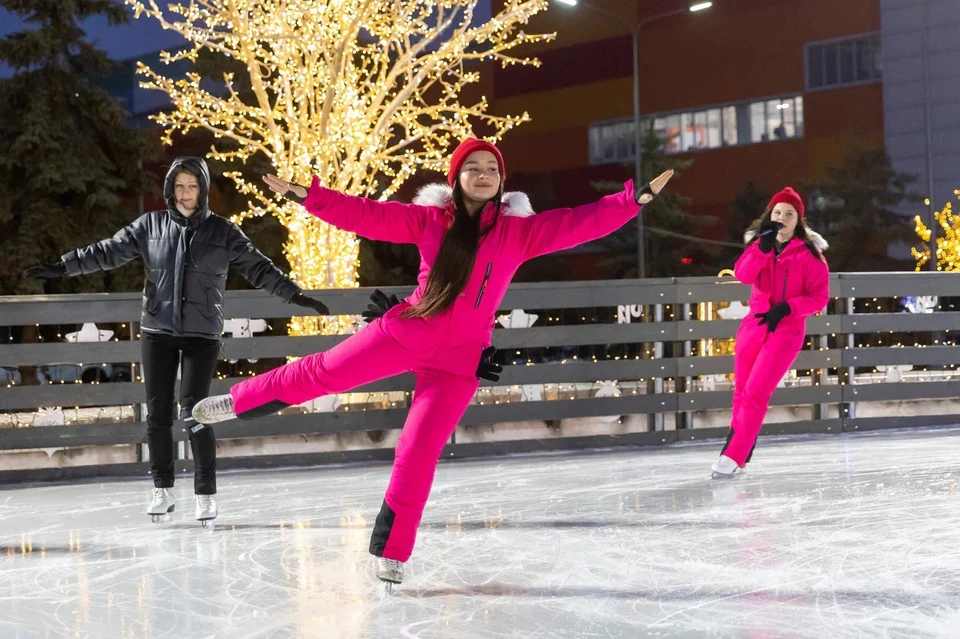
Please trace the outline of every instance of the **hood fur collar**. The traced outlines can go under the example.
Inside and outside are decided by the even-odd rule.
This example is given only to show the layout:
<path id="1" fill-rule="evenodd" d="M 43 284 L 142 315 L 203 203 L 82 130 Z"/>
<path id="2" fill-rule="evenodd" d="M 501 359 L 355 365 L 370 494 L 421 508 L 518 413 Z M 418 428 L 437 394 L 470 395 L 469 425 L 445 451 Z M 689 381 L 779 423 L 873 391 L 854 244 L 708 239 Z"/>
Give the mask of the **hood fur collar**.
<path id="1" fill-rule="evenodd" d="M 445 207 L 452 202 L 452 188 L 445 183 L 436 183 L 422 186 L 413 200 L 414 204 L 424 206 Z M 534 215 L 528 196 L 521 192 L 505 192 L 502 199 L 503 214 L 508 216 L 527 217 Z"/>
<path id="2" fill-rule="evenodd" d="M 812 240 L 814 246 L 822 252 L 829 248 L 828 242 L 818 233 L 807 227 L 807 236 Z M 755 238 L 755 232 L 751 231 L 747 231 L 744 236 L 744 243 L 748 244 Z"/>

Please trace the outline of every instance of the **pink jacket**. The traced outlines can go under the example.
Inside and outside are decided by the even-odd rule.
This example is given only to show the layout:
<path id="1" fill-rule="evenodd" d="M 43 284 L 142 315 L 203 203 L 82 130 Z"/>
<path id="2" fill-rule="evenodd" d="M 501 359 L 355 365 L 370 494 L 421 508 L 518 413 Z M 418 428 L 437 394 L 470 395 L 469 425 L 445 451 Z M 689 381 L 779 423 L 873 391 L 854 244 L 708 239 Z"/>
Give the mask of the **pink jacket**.
<path id="1" fill-rule="evenodd" d="M 756 324 L 759 320 L 753 314 L 766 312 L 775 304 L 785 301 L 789 304 L 792 313 L 782 320 L 781 325 L 797 327 L 804 327 L 806 317 L 817 314 L 824 309 L 829 299 L 829 268 L 821 252 L 815 257 L 800 238 L 793 238 L 778 256 L 774 251 L 767 253 L 760 251 L 756 242 L 748 246 L 736 263 L 734 269 L 737 279 L 744 284 L 752 286 L 749 304 L 750 312 L 743 322 Z M 818 233 L 807 231 L 819 251 L 825 250 L 829 246 Z M 748 243 L 753 238 L 749 233 L 745 238 Z"/>
<path id="2" fill-rule="evenodd" d="M 535 215 L 526 196 L 521 193 L 505 193 L 500 215 L 491 203 L 482 211 L 481 227 L 487 231 L 481 238 L 475 263 L 466 287 L 452 307 L 434 318 L 398 318 L 405 308 L 418 302 L 424 293 L 429 271 L 438 253 L 443 236 L 454 218 L 451 188 L 444 184 L 424 186 L 411 204 L 392 201 L 383 202 L 347 195 L 321 186 L 315 177 L 303 205 L 311 214 L 336 227 L 374 240 L 416 244 L 421 256 L 418 286 L 412 295 L 384 316 L 386 329 L 404 348 L 429 358 L 432 366 L 460 374 L 473 375 L 483 348 L 489 344 L 497 310 L 516 271 L 523 262 L 541 255 L 570 248 L 610 234 L 635 217 L 640 209 L 635 200 L 633 184 L 627 181 L 622 191 L 581 207 L 551 210 Z"/>

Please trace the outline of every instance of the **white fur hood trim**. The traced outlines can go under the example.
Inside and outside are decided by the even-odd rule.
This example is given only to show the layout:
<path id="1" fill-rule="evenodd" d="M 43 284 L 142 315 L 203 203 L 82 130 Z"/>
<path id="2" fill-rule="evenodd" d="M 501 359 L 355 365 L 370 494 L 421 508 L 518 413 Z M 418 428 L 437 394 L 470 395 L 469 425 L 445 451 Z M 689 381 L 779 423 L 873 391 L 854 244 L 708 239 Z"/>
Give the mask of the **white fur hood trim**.
<path id="1" fill-rule="evenodd" d="M 413 200 L 414 204 L 425 206 L 445 207 L 452 201 L 453 191 L 451 187 L 443 183 L 433 183 L 421 187 Z M 527 195 L 521 192 L 506 192 L 502 199 L 504 216 L 527 217 L 535 215 Z"/>
<path id="2" fill-rule="evenodd" d="M 829 246 L 828 242 L 818 233 L 807 227 L 807 236 L 812 240 L 814 244 L 821 252 L 826 250 Z M 744 243 L 749 244 L 755 236 L 755 232 L 751 231 L 747 231 L 744 236 Z"/>

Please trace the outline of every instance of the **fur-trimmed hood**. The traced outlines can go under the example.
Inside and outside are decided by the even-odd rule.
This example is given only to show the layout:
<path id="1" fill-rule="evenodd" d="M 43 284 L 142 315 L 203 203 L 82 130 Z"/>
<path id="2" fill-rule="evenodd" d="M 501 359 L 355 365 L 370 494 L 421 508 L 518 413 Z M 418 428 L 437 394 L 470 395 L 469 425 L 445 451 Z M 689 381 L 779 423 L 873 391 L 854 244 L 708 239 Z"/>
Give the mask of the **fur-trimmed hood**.
<path id="1" fill-rule="evenodd" d="M 829 248 L 828 242 L 818 233 L 807 227 L 807 234 L 815 246 L 822 252 Z M 748 230 L 744 236 L 744 243 L 749 244 L 754 239 L 756 235 L 755 231 Z"/>
<path id="2" fill-rule="evenodd" d="M 413 200 L 413 204 L 445 208 L 453 202 L 453 189 L 445 183 L 433 183 L 421 187 Z M 528 217 L 535 214 L 527 195 L 521 192 L 505 192 L 502 199 L 503 214 L 507 216 L 522 217 Z"/>

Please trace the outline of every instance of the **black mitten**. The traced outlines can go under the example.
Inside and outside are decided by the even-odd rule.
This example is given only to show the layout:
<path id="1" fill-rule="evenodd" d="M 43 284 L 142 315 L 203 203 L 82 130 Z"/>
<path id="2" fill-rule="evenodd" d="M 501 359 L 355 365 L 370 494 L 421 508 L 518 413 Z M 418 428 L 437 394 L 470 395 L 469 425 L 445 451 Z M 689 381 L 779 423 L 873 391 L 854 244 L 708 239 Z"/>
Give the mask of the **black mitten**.
<path id="1" fill-rule="evenodd" d="M 772 251 L 779 231 L 784 226 L 779 222 L 769 220 L 760 226 L 757 233 L 759 238 L 758 243 L 758 247 L 762 252 L 767 253 Z"/>
<path id="2" fill-rule="evenodd" d="M 498 382 L 503 369 L 501 365 L 492 362 L 496 349 L 493 345 L 483 350 L 476 374 L 478 378 L 488 380 L 492 382 Z"/>
<path id="3" fill-rule="evenodd" d="M 766 324 L 769 333 L 773 333 L 782 319 L 789 315 L 791 311 L 789 304 L 786 302 L 781 302 L 771 307 L 768 312 L 755 314 L 755 317 L 760 318 L 759 326 Z"/>
<path id="4" fill-rule="evenodd" d="M 394 306 L 401 302 L 394 293 L 388 296 L 379 289 L 375 289 L 370 298 L 372 303 L 367 306 L 367 310 L 362 311 L 361 315 L 364 319 L 368 323 L 384 315 Z"/>
<path id="5" fill-rule="evenodd" d="M 26 269 L 23 274 L 23 278 L 46 280 L 66 276 L 66 267 L 61 259 L 56 261 L 42 261 Z"/>
<path id="6" fill-rule="evenodd" d="M 324 315 L 329 314 L 329 309 L 322 301 L 306 296 L 301 293 L 297 293 L 291 300 L 290 303 L 296 305 L 314 310 L 319 314 Z"/>

